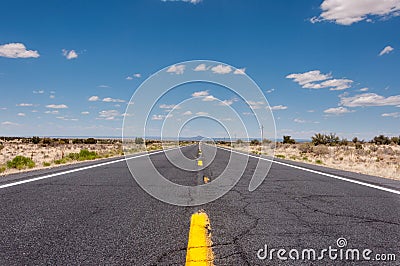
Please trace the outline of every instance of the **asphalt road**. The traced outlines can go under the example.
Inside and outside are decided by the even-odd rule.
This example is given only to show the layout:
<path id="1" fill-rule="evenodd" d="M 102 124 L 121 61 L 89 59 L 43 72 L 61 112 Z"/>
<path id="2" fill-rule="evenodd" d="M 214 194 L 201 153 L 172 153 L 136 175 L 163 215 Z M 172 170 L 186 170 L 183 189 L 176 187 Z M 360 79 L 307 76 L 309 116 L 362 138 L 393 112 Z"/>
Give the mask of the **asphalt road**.
<path id="1" fill-rule="evenodd" d="M 348 242 L 346 248 L 371 249 L 374 253 L 396 254 L 396 261 L 384 265 L 400 265 L 400 195 L 386 191 L 337 179 L 285 165 L 274 163 L 266 179 L 256 191 L 248 192 L 248 186 L 258 159 L 250 158 L 243 176 L 232 190 L 216 201 L 198 207 L 178 207 L 161 202 L 144 192 L 133 179 L 125 161 L 117 162 L 0 189 L 0 265 L 184 265 L 191 215 L 202 208 L 210 217 L 215 265 L 342 265 L 351 262 L 337 259 L 331 261 L 326 255 L 322 261 L 280 260 L 275 253 L 273 259 L 260 260 L 256 253 L 267 245 L 271 249 L 327 249 L 331 246 L 337 248 L 337 238 L 345 238 Z M 163 152 L 149 156 L 157 170 L 173 182 L 189 186 L 201 184 L 203 175 L 209 176 L 211 181 L 221 173 L 229 161 L 230 151 L 218 149 L 215 160 L 201 172 L 180 170 L 168 161 Z M 297 164 L 296 165 L 400 191 L 398 182 L 319 167 Z M 34 172 L 30 174 L 16 175 L 0 180 L 0 186 L 48 174 L 48 172 Z M 182 147 L 183 154 L 189 158 L 196 159 L 198 146 Z M 363 261 L 355 265 L 379 265 L 377 261 Z M 50 170 L 50 172 L 61 172 L 63 168 Z"/>

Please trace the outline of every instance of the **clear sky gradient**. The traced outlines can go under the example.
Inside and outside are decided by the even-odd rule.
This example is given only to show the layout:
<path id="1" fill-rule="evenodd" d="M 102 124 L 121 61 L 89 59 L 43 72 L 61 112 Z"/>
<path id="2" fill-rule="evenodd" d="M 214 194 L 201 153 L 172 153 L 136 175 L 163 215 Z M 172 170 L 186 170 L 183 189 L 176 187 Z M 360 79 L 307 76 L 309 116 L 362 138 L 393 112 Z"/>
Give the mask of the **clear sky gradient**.
<path id="1" fill-rule="evenodd" d="M 0 29 L 0 135 L 38 136 L 120 136 L 125 111 L 132 94 L 150 75 L 167 66 L 190 60 L 205 59 L 223 62 L 244 70 L 260 87 L 269 103 L 275 118 L 278 137 L 289 134 L 295 138 L 309 138 L 316 132 L 334 132 L 343 137 L 358 137 L 368 139 L 378 134 L 400 135 L 400 0 L 384 1 L 359 0 L 265 1 L 208 0 L 166 1 L 157 0 L 129 1 L 58 1 L 6 1 L 1 4 Z M 193 84 L 180 93 L 173 93 L 160 100 L 149 119 L 155 122 L 167 117 L 165 105 L 175 105 L 197 92 L 204 91 L 222 101 L 231 101 L 230 105 L 242 114 L 249 111 L 234 96 L 214 86 L 203 84 Z M 186 131 L 188 136 L 203 134 L 207 125 L 204 121 Z M 207 130 L 209 135 L 224 136 L 216 123 L 209 123 Z M 233 73 L 218 73 L 222 75 L 233 75 Z"/>

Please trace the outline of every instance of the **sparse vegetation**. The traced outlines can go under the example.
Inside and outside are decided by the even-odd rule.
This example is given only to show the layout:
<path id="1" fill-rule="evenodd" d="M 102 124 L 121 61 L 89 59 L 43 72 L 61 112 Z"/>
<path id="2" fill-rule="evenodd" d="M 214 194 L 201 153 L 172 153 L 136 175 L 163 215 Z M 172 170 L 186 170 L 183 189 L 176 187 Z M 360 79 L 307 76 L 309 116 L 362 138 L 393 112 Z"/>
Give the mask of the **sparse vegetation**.
<path id="1" fill-rule="evenodd" d="M 32 168 L 35 167 L 35 163 L 30 158 L 22 156 L 17 156 L 12 159 L 12 160 L 7 162 L 7 167 L 10 168 L 14 168 L 20 170 L 28 168 Z"/>
<path id="2" fill-rule="evenodd" d="M 51 165 L 51 163 L 49 162 L 43 162 L 43 166 L 46 167 L 52 166 Z"/>
<path id="3" fill-rule="evenodd" d="M 91 151 L 84 149 L 77 153 L 72 153 L 68 154 L 67 158 L 71 159 L 72 160 L 80 161 L 98 159 L 96 158 L 101 158 L 95 151 Z"/>
<path id="4" fill-rule="evenodd" d="M 275 157 L 283 159 L 285 159 L 285 155 L 279 154 L 275 156 Z"/>
<path id="5" fill-rule="evenodd" d="M 254 139 L 250 141 L 250 145 L 252 146 L 256 146 L 260 145 L 260 141 L 256 139 Z"/>
<path id="6" fill-rule="evenodd" d="M 135 144 L 142 145 L 144 143 L 144 139 L 140 137 L 136 137 L 135 140 Z"/>
<path id="7" fill-rule="evenodd" d="M 295 140 L 290 137 L 292 136 L 283 136 L 283 144 L 295 144 Z"/>

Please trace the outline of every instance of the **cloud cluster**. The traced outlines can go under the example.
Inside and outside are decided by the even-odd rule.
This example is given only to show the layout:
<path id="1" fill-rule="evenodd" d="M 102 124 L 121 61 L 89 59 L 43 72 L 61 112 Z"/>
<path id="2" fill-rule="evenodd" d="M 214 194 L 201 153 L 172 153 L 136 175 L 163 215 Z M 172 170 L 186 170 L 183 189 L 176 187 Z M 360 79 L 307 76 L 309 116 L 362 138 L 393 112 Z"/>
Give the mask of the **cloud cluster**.
<path id="1" fill-rule="evenodd" d="M 350 25 L 354 23 L 359 22 L 364 20 L 371 21 L 371 16 L 374 16 L 382 18 L 387 18 L 393 16 L 399 16 L 400 6 L 400 0 L 358 0 L 354 1 L 348 0 L 324 0 L 321 5 L 322 13 L 317 17 L 313 17 L 310 22 L 314 23 L 324 21 L 330 21 L 340 25 Z"/>
<path id="2" fill-rule="evenodd" d="M 375 93 L 363 93 L 365 94 L 354 95 L 356 96 L 349 97 L 345 95 L 341 97 L 340 101 L 340 105 L 348 107 L 356 107 L 377 106 L 400 106 L 400 95 L 391 96 L 387 97 L 382 96 Z"/>
<path id="3" fill-rule="evenodd" d="M 68 107 L 67 105 L 63 104 L 55 105 L 57 104 L 49 104 L 51 105 L 46 105 L 47 108 L 56 109 L 67 109 Z"/>
<path id="4" fill-rule="evenodd" d="M 38 52 L 38 51 L 31 50 L 27 50 L 24 44 L 20 43 L 10 43 L 8 44 L 0 45 L 0 57 L 13 58 L 37 58 L 40 56 Z"/>
<path id="5" fill-rule="evenodd" d="M 394 48 L 390 46 L 386 46 L 379 54 L 379 56 L 381 56 L 387 54 L 388 54 L 394 50 Z"/>
<path id="6" fill-rule="evenodd" d="M 104 102 L 121 103 L 126 101 L 121 99 L 116 99 L 108 97 L 104 98 L 102 100 Z M 88 98 L 88 101 L 93 102 L 99 101 L 101 100 L 100 97 L 98 96 L 92 96 Z"/>
<path id="7" fill-rule="evenodd" d="M 354 111 L 348 109 L 344 107 L 338 107 L 336 108 L 331 108 L 324 110 L 324 113 L 334 115 L 340 115 L 342 114 L 354 112 Z"/>
<path id="8" fill-rule="evenodd" d="M 78 54 L 74 51 L 76 50 L 69 50 L 69 51 L 65 49 L 62 49 L 62 53 L 65 58 L 66 56 L 66 60 L 67 58 L 68 60 L 78 58 Z"/>
<path id="9" fill-rule="evenodd" d="M 183 74 L 185 70 L 186 66 L 184 65 L 174 65 L 170 67 L 167 70 L 168 73 L 171 73 L 179 75 Z"/>
<path id="10" fill-rule="evenodd" d="M 334 79 L 331 74 L 323 74 L 318 70 L 309 71 L 304 73 L 296 73 L 285 76 L 289 79 L 292 79 L 304 88 L 313 89 L 317 89 L 328 88 L 333 91 L 338 90 L 344 90 L 351 87 L 353 81 L 349 79 Z"/>

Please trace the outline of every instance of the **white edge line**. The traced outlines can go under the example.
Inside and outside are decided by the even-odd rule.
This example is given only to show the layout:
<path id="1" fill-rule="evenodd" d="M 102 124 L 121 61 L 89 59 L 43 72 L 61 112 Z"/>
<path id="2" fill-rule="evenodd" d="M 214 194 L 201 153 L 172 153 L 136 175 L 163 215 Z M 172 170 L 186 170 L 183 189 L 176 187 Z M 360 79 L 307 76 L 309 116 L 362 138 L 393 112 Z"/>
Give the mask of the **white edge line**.
<path id="1" fill-rule="evenodd" d="M 0 189 L 1 189 L 18 185 L 32 182 L 40 180 L 58 176 L 68 174 L 85 170 L 103 166 L 129 160 L 146 156 L 160 153 L 172 150 L 182 148 L 180 147 L 174 147 L 176 148 L 172 148 L 164 150 L 157 151 L 149 153 L 146 153 L 135 156 L 130 157 L 102 163 L 92 165 L 74 169 L 69 170 L 56 173 L 42 176 L 30 179 L 27 179 L 2 185 L 0 185 Z"/>
<path id="2" fill-rule="evenodd" d="M 334 175 L 302 167 L 293 165 L 286 163 L 276 161 L 262 157 L 258 157 L 250 154 L 239 152 L 232 149 L 228 149 L 220 147 L 217 147 L 223 150 L 229 151 L 254 158 L 263 160 L 293 168 L 325 176 L 344 181 L 376 189 L 400 195 L 400 191 L 380 186 L 360 181 L 347 178 Z"/>

